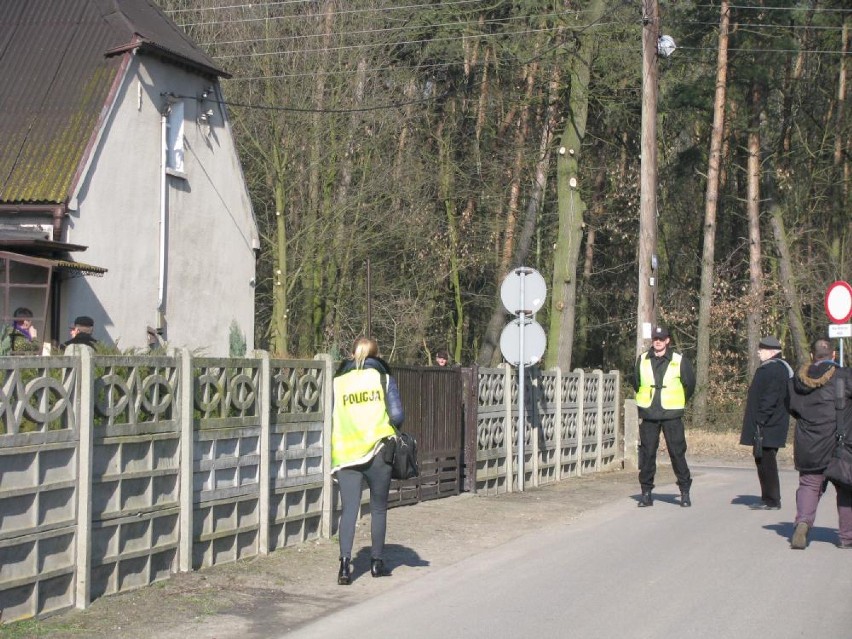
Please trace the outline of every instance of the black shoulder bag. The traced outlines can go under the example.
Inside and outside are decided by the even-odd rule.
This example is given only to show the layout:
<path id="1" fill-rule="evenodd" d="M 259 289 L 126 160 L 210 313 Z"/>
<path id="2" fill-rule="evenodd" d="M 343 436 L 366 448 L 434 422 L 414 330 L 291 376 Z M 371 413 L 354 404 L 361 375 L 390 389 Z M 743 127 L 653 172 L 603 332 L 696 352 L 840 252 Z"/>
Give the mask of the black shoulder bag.
<path id="1" fill-rule="evenodd" d="M 387 438 L 385 442 L 385 461 L 391 465 L 391 478 L 399 480 L 408 480 L 419 476 L 419 470 L 417 458 L 417 442 L 413 436 L 400 430 L 394 425 L 395 434 Z M 380 374 L 386 395 L 389 387 L 388 376 L 384 373 Z"/>
<path id="2" fill-rule="evenodd" d="M 852 442 L 848 441 L 847 427 L 842 424 L 843 410 L 845 406 L 845 380 L 841 377 L 835 381 L 836 436 L 837 445 L 827 467 L 824 472 L 824 476 L 838 487 L 852 490 Z"/>

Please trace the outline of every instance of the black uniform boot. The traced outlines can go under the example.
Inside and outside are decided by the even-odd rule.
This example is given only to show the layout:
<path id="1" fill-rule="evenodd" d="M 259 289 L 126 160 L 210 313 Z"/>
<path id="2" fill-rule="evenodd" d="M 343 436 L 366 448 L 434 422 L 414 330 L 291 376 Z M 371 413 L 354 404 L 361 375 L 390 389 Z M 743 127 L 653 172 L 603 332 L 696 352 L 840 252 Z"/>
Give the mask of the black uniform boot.
<path id="1" fill-rule="evenodd" d="M 340 558 L 340 566 L 338 574 L 338 585 L 351 585 L 351 562 L 350 558 L 346 557 L 347 558 Z"/>
<path id="2" fill-rule="evenodd" d="M 382 559 L 373 558 L 371 561 L 371 575 L 375 578 L 380 577 L 391 576 L 391 572 L 385 568 L 384 564 Z"/>
<path id="3" fill-rule="evenodd" d="M 653 501 L 651 491 L 643 491 L 640 499 L 638 503 L 638 507 L 648 507 L 653 506 Z"/>
<path id="4" fill-rule="evenodd" d="M 686 491 L 681 493 L 681 497 L 680 506 L 683 507 L 691 507 L 691 502 L 690 495 L 688 491 Z"/>

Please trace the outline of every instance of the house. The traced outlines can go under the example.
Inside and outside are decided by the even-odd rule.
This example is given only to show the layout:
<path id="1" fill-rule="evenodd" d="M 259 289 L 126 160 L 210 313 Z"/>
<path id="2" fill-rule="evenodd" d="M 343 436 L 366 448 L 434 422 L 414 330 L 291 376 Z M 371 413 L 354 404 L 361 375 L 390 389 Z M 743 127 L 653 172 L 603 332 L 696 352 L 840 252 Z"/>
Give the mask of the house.
<path id="1" fill-rule="evenodd" d="M 230 328 L 235 322 L 251 349 L 254 342 L 254 278 L 259 236 L 218 80 L 229 77 L 150 0 L 2 0 L 0 8 L 0 320 L 6 326 L 19 306 L 31 309 L 41 338 L 56 345 L 67 339 L 68 326 L 78 314 L 93 317 L 98 340 L 122 348 L 145 348 L 155 340 L 215 356 L 228 354 Z"/>

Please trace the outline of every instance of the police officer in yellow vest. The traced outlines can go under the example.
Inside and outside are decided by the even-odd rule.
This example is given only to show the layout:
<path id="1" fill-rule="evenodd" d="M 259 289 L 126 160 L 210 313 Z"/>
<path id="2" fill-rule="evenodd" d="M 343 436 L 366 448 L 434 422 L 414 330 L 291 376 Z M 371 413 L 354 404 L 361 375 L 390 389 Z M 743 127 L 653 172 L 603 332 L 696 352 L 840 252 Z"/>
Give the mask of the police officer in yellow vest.
<path id="1" fill-rule="evenodd" d="M 391 476 L 392 441 L 387 440 L 404 421 L 404 413 L 397 385 L 391 375 L 389 366 L 380 358 L 376 340 L 361 337 L 356 341 L 352 360 L 344 360 L 333 381 L 333 401 L 331 445 L 332 471 L 338 483 L 342 504 L 339 534 L 340 562 L 338 585 L 351 584 L 351 556 L 356 524 L 361 502 L 362 480 L 366 480 L 370 490 L 371 531 L 371 576 L 376 577 L 391 576 L 382 559 L 386 530 L 387 505 Z"/>
<path id="2" fill-rule="evenodd" d="M 638 357 L 635 365 L 634 384 L 639 415 L 641 419 L 639 430 L 639 480 L 642 493 L 638 507 L 653 506 L 652 492 L 656 470 L 656 459 L 661 429 L 664 436 L 681 495 L 680 506 L 691 507 L 690 490 L 692 481 L 686 458 L 687 447 L 682 417 L 686 403 L 692 396 L 695 386 L 695 374 L 690 362 L 680 354 L 669 349 L 670 335 L 666 327 L 658 326 L 653 329 L 651 349 Z"/>

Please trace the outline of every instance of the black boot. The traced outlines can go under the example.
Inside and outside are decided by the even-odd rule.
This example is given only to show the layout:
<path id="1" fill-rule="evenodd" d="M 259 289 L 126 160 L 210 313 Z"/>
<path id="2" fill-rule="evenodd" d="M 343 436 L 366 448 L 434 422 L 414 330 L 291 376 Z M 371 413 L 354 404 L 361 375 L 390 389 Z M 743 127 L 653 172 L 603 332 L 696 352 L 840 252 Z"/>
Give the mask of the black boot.
<path id="1" fill-rule="evenodd" d="M 683 507 L 691 507 L 691 502 L 690 495 L 688 491 L 681 493 L 681 497 L 680 506 Z"/>
<path id="2" fill-rule="evenodd" d="M 382 559 L 377 559 L 373 558 L 371 561 L 371 574 L 373 578 L 391 576 L 391 572 L 385 568 L 384 564 Z"/>
<path id="3" fill-rule="evenodd" d="M 643 491 L 638 503 L 638 507 L 648 507 L 653 506 L 653 501 L 651 491 Z"/>
<path id="4" fill-rule="evenodd" d="M 340 566 L 338 574 L 338 585 L 351 585 L 351 562 L 350 558 L 346 557 L 347 558 L 340 558 Z"/>

